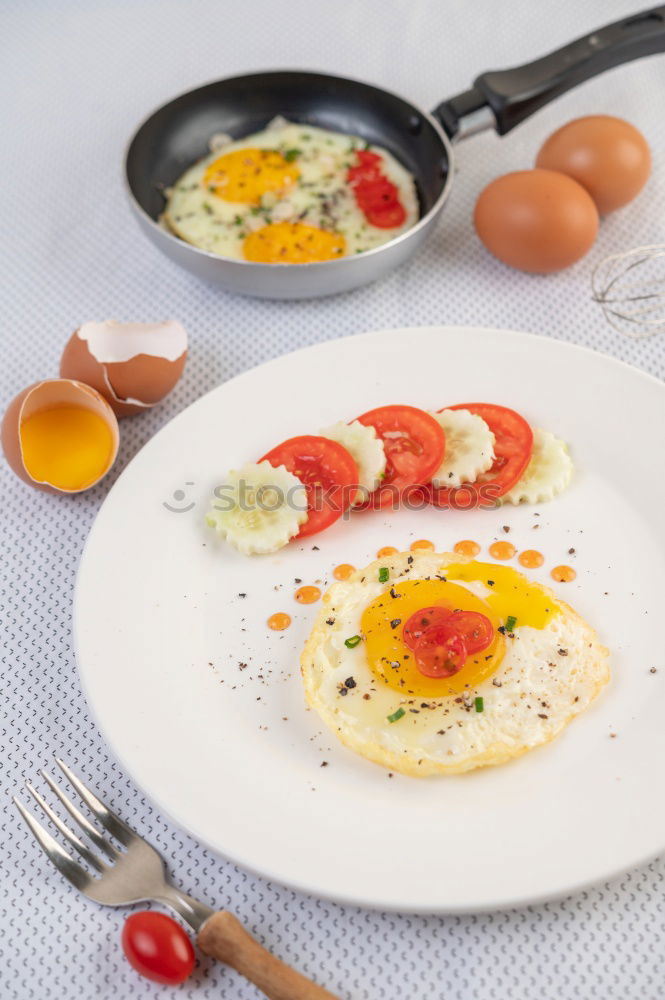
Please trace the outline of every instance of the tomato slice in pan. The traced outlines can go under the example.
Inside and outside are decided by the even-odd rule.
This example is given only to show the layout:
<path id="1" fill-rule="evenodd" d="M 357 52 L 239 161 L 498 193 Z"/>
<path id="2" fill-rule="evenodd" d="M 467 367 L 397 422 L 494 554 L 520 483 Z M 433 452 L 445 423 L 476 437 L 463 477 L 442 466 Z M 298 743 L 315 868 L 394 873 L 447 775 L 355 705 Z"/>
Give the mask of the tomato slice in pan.
<path id="1" fill-rule="evenodd" d="M 300 528 L 298 537 L 305 537 L 319 532 L 338 519 L 353 500 L 356 493 L 359 475 L 356 463 L 350 454 L 341 444 L 321 436 L 303 435 L 288 439 L 264 455 L 260 461 L 267 461 L 275 467 L 283 465 L 305 485 L 308 505 L 308 518 Z"/>
<path id="2" fill-rule="evenodd" d="M 473 483 L 454 488 L 437 489 L 429 485 L 426 489 L 428 499 L 435 506 L 444 508 L 469 509 L 480 507 L 493 507 L 497 499 L 510 490 L 526 469 L 533 450 L 533 434 L 529 425 L 520 414 L 509 408 L 494 404 L 478 403 L 466 403 L 447 407 L 451 409 L 465 409 L 481 417 L 495 435 L 495 460 L 491 467 Z"/>
<path id="3" fill-rule="evenodd" d="M 445 435 L 437 421 L 423 410 L 407 405 L 388 405 L 371 410 L 357 418 L 360 423 L 374 427 L 384 446 L 387 461 L 384 479 L 377 489 L 354 509 L 376 509 L 390 506 L 397 507 L 402 495 L 408 487 L 427 482 L 442 462 L 445 448 Z"/>
<path id="4" fill-rule="evenodd" d="M 418 670 L 425 676 L 433 678 L 445 678 L 455 675 L 464 665 L 468 653 L 463 638 L 453 630 L 449 629 L 446 622 L 431 626 L 420 637 L 414 647 L 414 656 Z"/>

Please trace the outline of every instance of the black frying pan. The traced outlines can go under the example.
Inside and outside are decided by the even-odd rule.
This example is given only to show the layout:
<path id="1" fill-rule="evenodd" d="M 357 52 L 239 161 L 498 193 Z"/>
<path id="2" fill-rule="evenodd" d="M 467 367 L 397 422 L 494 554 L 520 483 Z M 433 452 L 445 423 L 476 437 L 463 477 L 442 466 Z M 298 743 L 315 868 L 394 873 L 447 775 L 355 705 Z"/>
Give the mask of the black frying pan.
<path id="1" fill-rule="evenodd" d="M 126 176 L 132 204 L 143 229 L 155 244 L 172 259 L 204 279 L 214 281 L 227 290 L 267 298 L 293 299 L 325 295 L 347 290 L 378 278 L 407 258 L 430 233 L 447 198 L 453 175 L 453 141 L 493 126 L 501 136 L 563 92 L 608 69 L 635 58 L 665 51 L 665 5 L 637 14 L 595 31 L 536 61 L 512 69 L 487 72 L 477 77 L 471 89 L 439 104 L 430 115 L 399 96 L 359 81 L 315 73 L 292 71 L 267 72 L 224 79 L 184 94 L 155 111 L 139 128 L 129 144 L 126 160 Z M 389 149 L 416 179 L 420 203 L 420 221 L 407 232 L 377 249 L 334 261 L 308 264 L 261 264 L 225 258 L 191 246 L 160 227 L 157 220 L 164 207 L 163 188 L 172 184 L 189 166 L 209 152 L 208 141 L 217 132 L 240 138 L 262 129 L 278 114 L 294 121 L 355 135 Z"/>

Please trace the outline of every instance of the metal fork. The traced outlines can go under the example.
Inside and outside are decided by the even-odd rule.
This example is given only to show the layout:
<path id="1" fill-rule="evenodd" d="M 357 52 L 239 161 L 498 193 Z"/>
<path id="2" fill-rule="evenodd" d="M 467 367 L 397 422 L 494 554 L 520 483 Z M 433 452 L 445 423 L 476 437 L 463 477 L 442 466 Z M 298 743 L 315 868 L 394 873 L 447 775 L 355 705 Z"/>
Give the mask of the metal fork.
<path id="1" fill-rule="evenodd" d="M 217 912 L 176 888 L 168 882 L 164 861 L 159 853 L 102 802 L 60 758 L 55 757 L 57 764 L 82 800 L 107 833 L 120 843 L 124 849 L 120 850 L 95 827 L 46 771 L 40 773 L 52 791 L 83 832 L 92 848 L 71 830 L 30 782 L 26 782 L 26 788 L 52 824 L 96 874 L 92 874 L 70 855 L 24 805 L 14 796 L 13 801 L 36 839 L 50 860 L 67 880 L 87 897 L 103 905 L 122 906 L 150 900 L 164 904 L 181 916 L 197 934 L 198 946 L 204 953 L 231 966 L 253 983 L 271 1000 L 339 1000 L 330 993 L 287 966 L 262 947 L 229 911 Z"/>

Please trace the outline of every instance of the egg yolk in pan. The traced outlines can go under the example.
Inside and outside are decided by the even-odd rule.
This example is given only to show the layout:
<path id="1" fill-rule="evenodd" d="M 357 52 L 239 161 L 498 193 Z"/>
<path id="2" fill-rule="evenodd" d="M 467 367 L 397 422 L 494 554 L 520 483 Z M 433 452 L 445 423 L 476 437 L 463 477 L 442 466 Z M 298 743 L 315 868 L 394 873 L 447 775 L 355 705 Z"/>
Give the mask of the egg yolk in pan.
<path id="1" fill-rule="evenodd" d="M 532 586 L 516 571 L 509 567 L 474 561 L 446 566 L 445 579 L 409 580 L 394 583 L 391 592 L 386 591 L 369 604 L 362 615 L 361 624 L 368 664 L 379 680 L 400 693 L 426 697 L 437 697 L 459 694 L 469 687 L 474 687 L 497 671 L 505 652 L 505 637 L 498 629 L 512 616 L 518 625 L 542 629 L 558 610 L 556 603 L 541 590 Z M 419 671 L 412 650 L 403 642 L 403 626 L 410 616 L 423 608 L 439 605 L 453 610 L 467 610 L 481 613 L 491 621 L 494 631 L 493 643 L 479 653 L 470 654 L 461 669 L 450 678 L 428 678 Z M 485 597 L 481 598 L 453 580 L 482 583 L 488 592 Z"/>
<path id="2" fill-rule="evenodd" d="M 331 260 L 343 256 L 346 250 L 346 241 L 342 235 L 299 222 L 278 222 L 261 227 L 248 235 L 244 240 L 243 251 L 245 259 L 252 262 L 273 263 L 305 263 Z"/>
<path id="3" fill-rule="evenodd" d="M 220 156 L 207 167 L 203 179 L 204 184 L 212 194 L 226 201 L 259 205 L 263 195 L 269 192 L 282 195 L 296 182 L 300 173 L 298 167 L 277 151 L 250 147 L 245 149 L 236 150 Z"/>

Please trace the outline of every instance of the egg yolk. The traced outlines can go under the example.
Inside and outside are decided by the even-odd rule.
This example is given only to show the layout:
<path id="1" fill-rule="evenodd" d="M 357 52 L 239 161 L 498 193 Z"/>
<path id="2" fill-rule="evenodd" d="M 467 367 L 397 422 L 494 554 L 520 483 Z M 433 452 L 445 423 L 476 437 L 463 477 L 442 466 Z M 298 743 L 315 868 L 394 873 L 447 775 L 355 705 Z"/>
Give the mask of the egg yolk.
<path id="1" fill-rule="evenodd" d="M 271 263 L 308 263 L 332 260 L 344 256 L 346 249 L 346 241 L 340 234 L 324 230 L 299 222 L 279 222 L 267 225 L 249 234 L 244 240 L 243 251 L 245 259 L 252 262 Z"/>
<path id="2" fill-rule="evenodd" d="M 542 629 L 558 609 L 556 603 L 538 588 L 533 586 L 512 568 L 474 561 L 467 564 L 453 564 L 441 570 L 446 579 L 408 580 L 393 583 L 392 592 L 386 591 L 369 604 L 362 615 L 361 627 L 368 664 L 376 678 L 399 693 L 425 697 L 442 697 L 461 693 L 468 687 L 474 687 L 497 671 L 505 652 L 505 639 L 499 629 L 510 616 L 516 617 L 518 625 Z M 448 678 L 428 678 L 419 672 L 412 650 L 403 642 L 403 626 L 410 616 L 425 607 L 431 606 L 479 612 L 489 618 L 495 631 L 494 640 L 485 650 L 470 655 L 459 672 Z M 482 599 L 454 581 L 481 582 L 490 592 Z"/>
<path id="3" fill-rule="evenodd" d="M 258 205 L 263 195 L 270 192 L 283 194 L 295 183 L 301 173 L 295 164 L 288 161 L 278 151 L 255 148 L 247 148 L 227 153 L 219 157 L 207 167 L 203 176 L 203 185 L 214 195 L 226 201 Z"/>
<path id="4" fill-rule="evenodd" d="M 107 469 L 113 452 L 113 437 L 110 427 L 100 415 L 84 407 L 62 406 L 35 412 L 26 418 L 20 425 L 20 442 L 24 466 L 29 475 L 38 482 L 43 482 L 63 490 L 82 490 L 93 484 Z"/>

